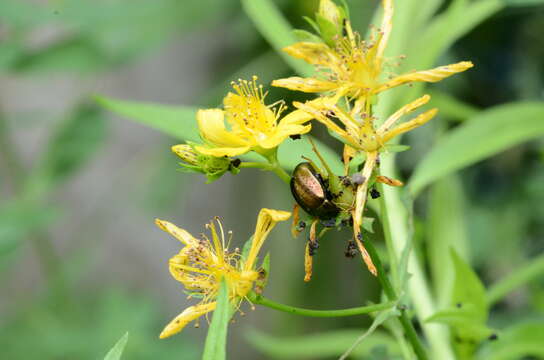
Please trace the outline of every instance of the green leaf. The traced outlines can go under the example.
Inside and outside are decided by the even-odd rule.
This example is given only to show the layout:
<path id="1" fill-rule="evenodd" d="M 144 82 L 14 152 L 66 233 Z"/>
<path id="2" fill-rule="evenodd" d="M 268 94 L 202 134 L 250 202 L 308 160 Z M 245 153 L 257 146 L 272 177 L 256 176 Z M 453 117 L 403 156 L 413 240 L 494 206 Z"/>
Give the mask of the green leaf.
<path id="1" fill-rule="evenodd" d="M 488 307 L 485 288 L 477 275 L 469 265 L 459 256 L 455 250 L 451 249 L 451 254 L 455 273 L 455 277 L 452 298 L 452 304 L 461 305 L 461 307 L 465 307 L 469 304 L 473 305 L 472 312 L 473 317 L 484 322 L 487 320 L 488 312 Z"/>
<path id="2" fill-rule="evenodd" d="M 118 114 L 136 121 L 147 126 L 160 131 L 175 138 L 190 141 L 200 141 L 196 118 L 196 108 L 184 106 L 163 105 L 147 103 L 118 100 L 100 96 L 94 97 L 98 103 L 105 108 Z"/>
<path id="3" fill-rule="evenodd" d="M 428 223 L 426 239 L 429 263 L 435 292 L 439 308 L 448 306 L 452 295 L 451 290 L 451 284 L 454 280 L 454 269 L 449 249 L 454 248 L 463 258 L 467 259 L 468 247 L 467 229 L 464 216 L 465 212 L 465 195 L 459 178 L 453 174 L 437 182 L 431 187 L 428 212 Z"/>
<path id="4" fill-rule="evenodd" d="M 127 332 L 122 336 L 114 346 L 110 350 L 106 355 L 103 360 L 120 360 L 123 352 L 128 340 L 128 337 L 129 333 Z"/>
<path id="5" fill-rule="evenodd" d="M 459 308 L 451 308 L 438 311 L 426 320 L 426 322 L 442 323 L 453 327 L 458 335 L 458 338 L 464 340 L 473 340 L 479 342 L 489 337 L 493 332 L 493 330 L 489 328 L 483 323 L 473 318 L 474 310 L 475 310 L 471 304 L 466 304 Z"/>
<path id="6" fill-rule="evenodd" d="M 379 326 L 386 321 L 391 318 L 400 316 L 399 310 L 395 307 L 381 312 L 376 316 L 371 325 L 365 332 L 356 339 L 353 343 L 343 354 L 338 360 L 343 360 L 350 356 L 354 349 L 364 342 L 377 328 Z"/>
<path id="7" fill-rule="evenodd" d="M 349 330 L 345 329 L 298 336 L 288 336 L 278 337 L 267 334 L 254 329 L 245 332 L 246 338 L 256 349 L 270 357 L 280 359 L 330 358 L 339 356 L 360 336 L 361 332 L 356 330 Z M 357 358 L 370 355 L 372 349 L 380 345 L 385 346 L 393 354 L 399 354 L 399 348 L 396 342 L 391 336 L 384 332 L 376 331 L 357 347 L 353 351 L 352 356 Z"/>
<path id="8" fill-rule="evenodd" d="M 532 357 L 540 359 L 544 358 L 544 343 L 542 340 L 542 334 L 544 334 L 544 322 L 532 320 L 514 325 L 505 330 L 500 332 L 497 340 L 486 343 L 478 354 L 477 359 L 486 360 L 516 360 Z"/>
<path id="9" fill-rule="evenodd" d="M 417 194 L 427 185 L 447 174 L 454 172 L 523 142 L 540 137 L 544 134 L 544 103 L 538 102 L 519 102 L 498 106 L 481 112 L 444 136 L 439 141 L 419 164 L 409 182 L 410 188 L 413 194 Z"/>
<path id="10" fill-rule="evenodd" d="M 293 69 L 299 74 L 303 76 L 309 76 L 313 74 L 313 67 L 301 60 L 293 58 L 282 51 L 283 48 L 296 42 L 296 39 L 292 33 L 292 29 L 290 25 L 279 10 L 271 0 L 242 0 L 242 4 L 245 11 L 248 16 L 253 22 L 259 32 Z"/>
<path id="11" fill-rule="evenodd" d="M 430 91 L 432 105 L 440 110 L 440 115 L 452 120 L 463 121 L 473 117 L 477 115 L 480 110 L 472 105 L 461 101 L 452 96 L 445 92 L 443 92 L 436 90 Z"/>
<path id="12" fill-rule="evenodd" d="M 231 308 L 228 296 L 228 285 L 223 277 L 217 298 L 217 305 L 212 318 L 206 339 L 202 360 L 222 360 L 226 359 L 226 344 L 228 325 L 231 315 Z"/>

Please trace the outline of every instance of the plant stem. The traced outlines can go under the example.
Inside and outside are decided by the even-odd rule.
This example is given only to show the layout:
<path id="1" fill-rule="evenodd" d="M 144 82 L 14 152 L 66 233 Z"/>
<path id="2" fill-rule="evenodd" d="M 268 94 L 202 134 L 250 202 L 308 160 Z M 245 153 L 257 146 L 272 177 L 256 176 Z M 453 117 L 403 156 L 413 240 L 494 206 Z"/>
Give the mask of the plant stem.
<path id="1" fill-rule="evenodd" d="M 282 168 L 277 160 L 270 160 L 270 163 L 250 162 L 243 162 L 240 164 L 240 168 L 258 168 L 275 173 L 281 180 L 288 184 L 290 183 L 291 178 L 289 174 Z"/>
<path id="2" fill-rule="evenodd" d="M 390 302 L 360 307 L 334 310 L 317 310 L 294 307 L 279 303 L 266 298 L 253 292 L 248 295 L 248 297 L 253 303 L 265 306 L 277 310 L 297 315 L 313 317 L 343 317 L 348 316 L 361 315 L 383 310 L 388 309 L 394 306 L 396 302 Z"/>
<path id="3" fill-rule="evenodd" d="M 436 307 L 429 288 L 426 277 L 419 261 L 415 254 L 411 252 L 408 257 L 408 271 L 411 275 L 408 285 L 409 294 L 419 321 L 431 348 L 432 359 L 451 360 L 455 359 L 454 355 L 449 342 L 449 335 L 446 325 L 425 323 L 426 319 L 435 313 Z M 410 240 L 410 233 L 408 225 L 409 217 L 408 211 L 400 198 L 399 189 L 387 187 L 383 187 L 382 197 L 385 203 L 387 222 L 391 236 L 391 240 L 395 253 L 397 259 L 399 259 L 408 244 Z M 394 157 L 390 156 L 382 159 L 381 164 L 381 172 L 391 176 L 395 176 L 395 170 Z"/>
<path id="4" fill-rule="evenodd" d="M 406 309 L 402 307 L 399 307 L 401 315 L 399 319 L 404 330 L 408 340 L 411 344 L 418 359 L 423 360 L 427 360 L 428 358 L 426 351 L 421 342 L 415 330 L 411 321 L 406 313 Z M 378 273 L 378 279 L 387 297 L 392 301 L 397 300 L 397 295 L 393 287 L 386 274 L 380 259 L 374 247 L 370 242 L 366 242 L 365 246 L 371 257 L 373 262 L 377 269 Z"/>
<path id="5" fill-rule="evenodd" d="M 529 263 L 519 268 L 492 286 L 488 291 L 488 297 L 487 297 L 489 305 L 492 305 L 502 299 L 504 296 L 518 287 L 528 282 L 544 273 L 544 253 L 535 258 L 531 259 Z"/>

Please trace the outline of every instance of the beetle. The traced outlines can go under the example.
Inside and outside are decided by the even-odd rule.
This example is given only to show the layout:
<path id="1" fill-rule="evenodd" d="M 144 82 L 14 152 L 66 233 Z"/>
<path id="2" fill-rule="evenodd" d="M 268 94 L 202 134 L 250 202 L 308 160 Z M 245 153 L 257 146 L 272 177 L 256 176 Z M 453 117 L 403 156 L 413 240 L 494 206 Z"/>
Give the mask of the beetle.
<path id="1" fill-rule="evenodd" d="M 335 219 L 341 210 L 332 202 L 332 195 L 328 189 L 327 185 L 318 171 L 310 162 L 303 162 L 298 164 L 295 168 L 290 182 L 290 186 L 292 194 L 299 206 L 309 214 L 321 220 Z"/>

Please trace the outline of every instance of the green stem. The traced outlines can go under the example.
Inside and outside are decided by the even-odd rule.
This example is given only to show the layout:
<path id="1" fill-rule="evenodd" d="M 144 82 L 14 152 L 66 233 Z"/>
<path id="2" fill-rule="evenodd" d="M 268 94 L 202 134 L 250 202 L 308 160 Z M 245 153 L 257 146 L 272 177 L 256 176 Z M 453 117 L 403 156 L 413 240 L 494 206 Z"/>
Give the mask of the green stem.
<path id="1" fill-rule="evenodd" d="M 544 273 L 544 254 L 542 254 L 533 259 L 527 264 L 521 267 L 504 278 L 492 286 L 488 291 L 488 297 L 487 297 L 489 305 L 491 305 L 499 301 L 507 294 L 522 285 L 530 281 Z"/>
<path id="2" fill-rule="evenodd" d="M 268 307 L 277 310 L 297 315 L 313 317 L 343 317 L 348 316 L 361 315 L 383 310 L 388 309 L 394 306 L 396 302 L 390 302 L 360 307 L 335 310 L 317 310 L 294 307 L 279 303 L 266 298 L 253 292 L 248 295 L 249 300 L 254 303 Z"/>
<path id="3" fill-rule="evenodd" d="M 406 313 L 406 309 L 402 307 L 399 307 L 401 315 L 399 319 L 404 330 L 408 340 L 411 344 L 418 359 L 423 360 L 427 360 L 428 358 L 426 351 L 421 342 L 415 330 L 411 321 Z M 397 300 L 397 295 L 385 272 L 385 270 L 377 253 L 374 247 L 370 242 L 366 242 L 365 246 L 378 272 L 378 279 L 387 297 L 392 301 Z"/>
<path id="4" fill-rule="evenodd" d="M 447 327 L 441 324 L 425 323 L 425 320 L 436 312 L 436 306 L 431 294 L 427 280 L 419 259 L 412 250 L 408 256 L 407 270 L 411 275 L 408 284 L 408 289 L 411 301 L 414 305 L 414 309 L 421 326 L 430 346 L 433 359 L 447 360 L 451 360 L 455 359 L 449 340 L 449 335 Z M 382 195 L 387 211 L 384 215 L 388 219 L 387 223 L 389 227 L 393 247 L 397 259 L 401 258 L 403 253 L 410 242 L 409 215 L 407 208 L 400 198 L 400 192 L 398 188 L 383 187 Z M 380 169 L 382 173 L 388 174 L 388 176 L 395 176 L 395 168 L 394 157 L 390 156 L 382 159 Z"/>
<path id="5" fill-rule="evenodd" d="M 272 159 L 270 163 L 252 162 L 242 162 L 239 167 L 242 168 L 258 168 L 275 173 L 281 180 L 288 184 L 290 183 L 291 178 L 289 174 L 282 168 L 276 160 Z"/>

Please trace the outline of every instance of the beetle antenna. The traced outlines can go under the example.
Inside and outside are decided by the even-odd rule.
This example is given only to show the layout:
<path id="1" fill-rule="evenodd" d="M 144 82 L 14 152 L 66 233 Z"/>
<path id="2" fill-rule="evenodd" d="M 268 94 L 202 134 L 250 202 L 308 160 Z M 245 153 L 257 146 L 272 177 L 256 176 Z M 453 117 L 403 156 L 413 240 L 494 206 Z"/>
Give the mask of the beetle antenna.
<path id="1" fill-rule="evenodd" d="M 328 178 L 332 178 L 334 175 L 332 171 L 329 167 L 320 153 L 317 148 L 315 144 L 311 138 L 309 137 L 307 137 L 307 138 L 310 143 L 312 147 L 312 149 L 316 154 L 321 162 L 325 168 L 328 174 Z"/>

